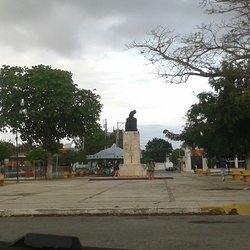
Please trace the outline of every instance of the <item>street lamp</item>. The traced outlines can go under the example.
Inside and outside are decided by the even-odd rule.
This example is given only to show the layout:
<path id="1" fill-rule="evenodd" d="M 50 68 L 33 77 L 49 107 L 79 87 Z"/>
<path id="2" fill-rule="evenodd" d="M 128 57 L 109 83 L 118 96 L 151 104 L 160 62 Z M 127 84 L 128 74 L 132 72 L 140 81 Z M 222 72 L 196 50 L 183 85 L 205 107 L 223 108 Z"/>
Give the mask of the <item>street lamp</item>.
<path id="1" fill-rule="evenodd" d="M 16 172 L 17 176 L 17 180 L 16 180 L 18 184 L 19 182 L 19 157 L 18 153 L 19 155 L 18 140 L 18 131 L 16 127 L 16 139 L 15 137 L 16 141 L 16 168 L 17 166 L 16 170 L 17 174 Z"/>
<path id="2" fill-rule="evenodd" d="M 17 129 L 18 125 L 16 128 L 16 139 L 15 137 L 16 141 L 16 158 L 17 170 L 16 168 L 17 172 L 17 183 L 19 183 L 19 152 L 18 137 L 18 127 Z M 25 109 L 20 109 L 19 112 L 19 114 L 23 114 L 27 112 L 26 111 Z M 22 97 L 20 104 L 21 108 L 24 106 L 24 100 Z"/>
<path id="3" fill-rule="evenodd" d="M 179 169 L 181 172 L 181 160 L 180 147 L 178 151 L 179 161 Z"/>

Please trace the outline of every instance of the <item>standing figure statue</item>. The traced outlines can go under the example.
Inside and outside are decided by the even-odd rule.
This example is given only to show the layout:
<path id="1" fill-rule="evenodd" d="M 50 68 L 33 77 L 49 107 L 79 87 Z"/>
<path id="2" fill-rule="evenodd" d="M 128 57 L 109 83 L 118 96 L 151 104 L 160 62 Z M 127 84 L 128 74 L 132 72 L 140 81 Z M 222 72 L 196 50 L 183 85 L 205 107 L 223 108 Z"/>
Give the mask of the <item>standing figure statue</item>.
<path id="1" fill-rule="evenodd" d="M 137 131 L 137 120 L 134 116 L 133 118 L 134 114 L 136 114 L 136 110 L 134 110 L 130 112 L 129 116 L 126 120 L 125 129 L 125 131 Z"/>

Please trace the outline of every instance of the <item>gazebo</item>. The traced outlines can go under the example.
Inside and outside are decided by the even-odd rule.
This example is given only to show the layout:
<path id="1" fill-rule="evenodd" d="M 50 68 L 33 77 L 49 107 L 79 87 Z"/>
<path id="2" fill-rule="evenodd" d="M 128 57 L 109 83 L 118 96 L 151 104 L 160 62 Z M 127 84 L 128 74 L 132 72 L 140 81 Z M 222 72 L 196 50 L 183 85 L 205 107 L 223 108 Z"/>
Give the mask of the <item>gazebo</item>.
<path id="1" fill-rule="evenodd" d="M 87 160 L 95 161 L 98 160 L 119 160 L 123 159 L 123 149 L 122 149 L 115 144 L 112 145 L 112 146 L 106 149 L 102 150 L 95 154 L 91 155 L 87 155 Z"/>
<path id="2" fill-rule="evenodd" d="M 116 144 L 113 144 L 112 146 L 97 153 L 92 155 L 87 155 L 87 160 L 89 160 L 91 164 L 91 167 L 93 167 L 93 164 L 96 168 L 97 166 L 97 174 L 105 174 L 110 175 L 112 172 L 116 161 L 119 160 L 119 161 L 123 160 L 123 149 L 119 148 Z M 93 163 L 96 162 L 95 164 Z"/>

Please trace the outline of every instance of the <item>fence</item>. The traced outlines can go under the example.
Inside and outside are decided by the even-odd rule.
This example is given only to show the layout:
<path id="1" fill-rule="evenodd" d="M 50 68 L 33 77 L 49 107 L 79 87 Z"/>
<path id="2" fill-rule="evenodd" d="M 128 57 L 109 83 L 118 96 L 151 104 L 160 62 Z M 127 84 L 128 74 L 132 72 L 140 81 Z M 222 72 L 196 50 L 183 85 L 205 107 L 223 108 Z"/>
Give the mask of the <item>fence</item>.
<path id="1" fill-rule="evenodd" d="M 41 165 L 39 166 L 35 165 L 31 167 L 19 167 L 19 169 L 16 168 L 18 167 L 6 167 L 2 166 L 0 169 L 0 174 L 3 175 L 5 180 L 8 180 L 13 181 L 17 180 L 17 175 L 20 180 L 39 180 L 46 179 L 46 166 Z M 68 170 L 68 168 L 64 166 L 53 166 L 53 174 L 52 174 L 54 178 L 63 178 L 63 173 Z"/>

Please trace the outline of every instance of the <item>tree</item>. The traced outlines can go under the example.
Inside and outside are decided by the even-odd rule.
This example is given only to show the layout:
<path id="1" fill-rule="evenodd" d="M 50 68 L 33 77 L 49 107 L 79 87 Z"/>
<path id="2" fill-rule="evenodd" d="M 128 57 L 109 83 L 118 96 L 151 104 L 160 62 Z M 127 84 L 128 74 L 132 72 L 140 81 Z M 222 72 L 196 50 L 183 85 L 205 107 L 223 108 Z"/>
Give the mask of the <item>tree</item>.
<path id="1" fill-rule="evenodd" d="M 165 135 L 165 137 L 169 138 L 171 140 L 177 141 L 181 141 L 181 139 L 180 134 L 177 134 L 170 131 L 166 129 L 165 128 L 163 132 Z"/>
<path id="2" fill-rule="evenodd" d="M 84 162 L 86 159 L 86 155 L 85 151 L 81 150 L 76 150 L 66 149 L 68 150 L 63 149 L 65 150 L 60 150 L 60 154 L 58 156 L 59 165 L 62 166 L 66 166 L 70 169 L 73 163 L 80 162 Z"/>
<path id="3" fill-rule="evenodd" d="M 15 151 L 14 145 L 11 145 L 13 144 L 7 142 L 1 141 L 0 144 L 0 161 L 1 163 L 5 161 L 4 160 L 9 158 Z"/>
<path id="4" fill-rule="evenodd" d="M 187 113 L 187 123 L 180 137 L 190 146 L 204 148 L 208 156 L 229 157 L 237 154 L 240 155 L 245 156 L 249 153 L 250 149 L 250 78 L 225 77 L 221 77 L 216 79 L 210 78 L 210 85 L 214 88 L 214 92 L 204 92 L 198 95 L 199 102 L 191 106 L 190 110 Z M 231 67 L 224 64 L 225 71 L 229 71 Z M 250 63 L 248 71 L 250 72 Z"/>
<path id="5" fill-rule="evenodd" d="M 169 159 L 174 165 L 178 165 L 176 164 L 180 163 L 182 155 L 183 157 L 185 153 L 183 152 L 185 151 L 179 148 L 178 149 L 174 149 L 171 154 L 170 153 Z"/>
<path id="6" fill-rule="evenodd" d="M 130 48 L 137 48 L 146 59 L 156 66 L 157 74 L 168 82 L 175 83 L 179 83 L 187 81 L 190 76 L 196 76 L 209 78 L 210 84 L 216 88 L 216 84 L 221 84 L 225 81 L 229 81 L 232 85 L 238 82 L 249 82 L 250 74 L 249 68 L 250 56 L 250 27 L 249 23 L 250 9 L 250 4 L 249 0 L 201 0 L 201 6 L 205 9 L 208 14 L 213 15 L 219 14 L 225 20 L 217 24 L 203 24 L 197 27 L 197 31 L 186 36 L 176 35 L 169 28 L 159 27 L 149 33 L 149 38 L 143 42 L 134 42 L 127 47 Z M 239 135 L 239 130 L 245 127 L 240 123 L 249 121 L 248 112 L 242 113 L 243 112 L 236 113 L 240 105 L 244 111 L 249 107 L 246 100 L 250 97 L 245 93 L 241 98 L 234 98 L 235 102 L 229 99 L 233 112 L 237 114 L 235 117 L 230 111 L 225 111 L 226 105 L 221 103 L 216 104 L 216 107 L 221 107 L 224 112 L 220 121 L 220 126 L 216 127 L 214 124 L 210 123 L 211 127 L 206 129 L 206 133 L 210 131 L 210 140 L 205 140 L 206 136 L 200 137 L 200 126 L 206 126 L 206 122 L 200 123 L 198 129 L 195 121 L 195 112 L 198 113 L 201 105 L 193 106 L 192 111 L 187 115 L 190 122 L 186 127 L 185 132 L 186 136 L 185 139 L 188 143 L 196 145 L 203 145 L 209 148 L 208 152 L 212 153 L 219 152 L 225 154 L 236 152 L 247 152 L 248 158 L 247 165 L 250 165 L 250 153 L 248 143 L 244 142 L 241 146 L 236 137 L 226 138 L 225 136 Z M 210 93 L 199 94 L 200 102 L 207 99 L 211 104 L 209 110 L 213 109 L 213 99 L 218 97 Z M 232 118 L 236 122 L 231 122 L 227 125 L 228 117 Z M 212 140 L 213 146 L 220 147 L 212 152 Z M 226 149 L 230 143 L 229 149 L 222 150 L 222 144 Z M 206 114 L 201 119 L 207 120 Z M 227 97 L 221 96 L 220 101 Z M 235 145 L 240 148 L 231 148 Z M 246 83 L 247 87 L 249 90 L 249 83 Z M 244 140 L 241 133 L 240 138 Z"/>
<path id="7" fill-rule="evenodd" d="M 249 77 L 249 72 L 244 69 L 250 59 L 250 27 L 249 23 L 250 9 L 250 4 L 249 0 L 241 0 L 237 1 L 231 0 L 203 0 L 200 5 L 205 8 L 208 14 L 226 14 L 225 21 L 218 24 L 204 24 L 197 27 L 197 31 L 186 36 L 176 35 L 170 28 L 159 27 L 153 30 L 149 34 L 149 38 L 144 40 L 144 42 L 132 42 L 127 48 L 137 48 L 146 59 L 156 66 L 157 74 L 168 82 L 179 83 L 187 81 L 190 76 L 210 77 L 233 76 Z M 224 71 L 221 67 L 224 61 L 233 66 L 234 71 Z"/>
<path id="8" fill-rule="evenodd" d="M 19 145 L 18 146 L 18 150 L 21 154 L 21 152 L 23 153 L 27 153 L 36 148 L 36 146 L 29 143 L 23 143 Z"/>
<path id="9" fill-rule="evenodd" d="M 39 65 L 30 68 L 24 67 L 18 67 L 2 66 L 0 73 L 0 106 L 1 110 L 0 119 L 0 126 L 2 129 L 9 128 L 20 133 L 22 140 L 35 144 L 40 145 L 47 150 L 47 178 L 52 178 L 52 165 L 53 155 L 60 147 L 60 140 L 64 138 L 73 138 L 77 137 L 82 138 L 86 135 L 95 132 L 100 126 L 98 122 L 102 106 L 99 101 L 100 97 L 89 90 L 79 89 L 73 82 L 71 72 L 53 69 L 49 66 Z M 22 107 L 19 106 L 22 102 Z"/>
<path id="10" fill-rule="evenodd" d="M 100 129 L 94 133 L 87 135 L 84 139 L 84 149 L 87 155 L 96 153 L 101 150 L 105 148 L 105 132 L 101 129 Z"/>
<path id="11" fill-rule="evenodd" d="M 162 139 L 157 138 L 153 138 L 153 140 L 148 142 L 145 147 L 144 154 L 144 158 L 148 159 L 152 159 L 155 161 L 160 162 L 164 162 L 166 159 L 166 155 L 170 154 L 172 151 L 172 145 L 168 142 Z"/>
<path id="12" fill-rule="evenodd" d="M 45 149 L 41 147 L 36 147 L 29 151 L 27 155 L 27 159 L 32 162 L 35 161 L 41 161 L 45 163 L 47 159 L 47 153 Z"/>
<path id="13" fill-rule="evenodd" d="M 89 154 L 93 154 L 99 152 L 99 151 L 104 149 L 104 148 L 112 146 L 112 144 L 116 143 L 117 139 L 117 130 L 115 130 L 112 132 L 107 133 L 101 129 L 100 129 L 89 135 L 84 138 L 85 144 L 85 145 L 84 149 L 87 155 Z M 122 130 L 118 130 L 118 145 L 117 146 L 121 147 L 123 141 L 122 140 Z"/>

